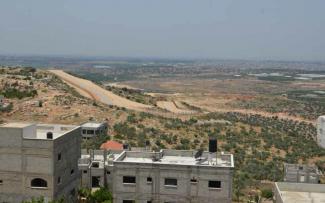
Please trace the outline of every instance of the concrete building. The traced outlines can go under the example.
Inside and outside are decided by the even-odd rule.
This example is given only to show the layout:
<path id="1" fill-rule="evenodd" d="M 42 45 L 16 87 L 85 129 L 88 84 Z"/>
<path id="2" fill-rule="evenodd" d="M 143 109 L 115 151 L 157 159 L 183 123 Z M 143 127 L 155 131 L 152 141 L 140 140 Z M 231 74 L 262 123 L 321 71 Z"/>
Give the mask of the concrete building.
<path id="1" fill-rule="evenodd" d="M 114 196 L 114 203 L 128 203 L 135 201 L 138 203 L 169 203 L 173 202 L 182 203 L 199 203 L 232 202 L 233 173 L 234 167 L 233 154 L 214 153 L 214 157 L 210 159 L 205 158 L 199 159 L 194 158 L 196 151 L 184 150 L 161 150 L 160 152 L 140 151 L 106 150 L 96 150 L 90 152 L 90 155 L 83 155 L 79 162 L 79 167 L 81 171 L 80 185 L 85 188 L 104 186 L 110 190 Z M 201 157 L 206 157 L 209 153 L 205 151 Z"/>
<path id="2" fill-rule="evenodd" d="M 0 95 L 0 107 L 3 107 L 4 103 L 4 95 Z"/>
<path id="3" fill-rule="evenodd" d="M 324 203 L 325 201 L 325 185 L 321 184 L 314 184 L 292 183 L 282 183 L 276 182 L 274 188 L 274 194 L 276 201 L 276 203 Z"/>
<path id="4" fill-rule="evenodd" d="M 321 116 L 318 118 L 317 125 L 317 141 L 319 146 L 325 149 L 325 116 Z"/>
<path id="5" fill-rule="evenodd" d="M 74 126 L 38 124 L 23 123 L 8 123 L 0 126 L 0 202 L 11 202 L 15 203 L 23 200 L 27 200 L 31 197 L 38 197 L 43 196 L 46 202 L 52 199 L 58 199 L 61 195 L 65 195 L 67 199 L 71 194 L 73 197 L 73 201 L 77 203 L 78 175 L 78 160 L 81 155 L 81 128 Z"/>
<path id="6" fill-rule="evenodd" d="M 82 135 L 83 139 L 90 139 L 95 136 L 102 134 L 107 134 L 108 130 L 108 122 L 103 122 L 91 121 L 87 121 L 80 124 L 80 125 L 82 129 Z"/>
<path id="7" fill-rule="evenodd" d="M 314 165 L 295 164 L 291 164 L 285 163 L 284 166 L 284 182 L 301 183 L 312 183 L 316 184 L 320 182 L 320 178 L 322 177 L 322 172 L 318 170 L 318 168 Z"/>

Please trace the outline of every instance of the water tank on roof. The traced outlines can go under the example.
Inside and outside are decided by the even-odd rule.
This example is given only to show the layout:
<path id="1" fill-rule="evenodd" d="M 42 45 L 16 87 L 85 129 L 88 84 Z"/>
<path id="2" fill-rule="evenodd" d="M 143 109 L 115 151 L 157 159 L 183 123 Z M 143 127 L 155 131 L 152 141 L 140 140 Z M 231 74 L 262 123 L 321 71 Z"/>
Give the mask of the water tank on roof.
<path id="1" fill-rule="evenodd" d="M 47 135 L 47 139 L 53 139 L 53 133 L 52 132 L 48 132 Z"/>
<path id="2" fill-rule="evenodd" d="M 209 142 L 209 152 L 212 153 L 218 152 L 217 151 L 217 139 L 210 139 Z"/>

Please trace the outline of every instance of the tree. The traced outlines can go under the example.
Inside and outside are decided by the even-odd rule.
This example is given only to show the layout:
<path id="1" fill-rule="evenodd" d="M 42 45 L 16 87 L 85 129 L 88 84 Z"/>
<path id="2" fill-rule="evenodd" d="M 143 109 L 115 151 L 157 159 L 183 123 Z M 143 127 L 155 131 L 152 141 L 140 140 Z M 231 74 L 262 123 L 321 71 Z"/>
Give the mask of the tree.
<path id="1" fill-rule="evenodd" d="M 31 199 L 27 201 L 23 201 L 20 203 L 45 203 L 44 198 L 43 196 L 38 198 L 33 197 L 29 198 Z M 71 195 L 67 202 L 65 199 L 65 197 L 66 196 L 62 195 L 59 200 L 56 200 L 54 199 L 48 202 L 49 203 L 70 203 L 74 202 L 72 201 L 72 197 Z"/>
<path id="2" fill-rule="evenodd" d="M 262 192 L 261 196 L 264 198 L 268 199 L 273 198 L 273 191 L 271 190 L 262 190 Z"/>
<path id="3" fill-rule="evenodd" d="M 108 203 L 112 203 L 113 199 L 113 196 L 110 191 L 103 187 L 99 188 L 101 189 L 95 191 L 94 193 L 93 191 L 93 197 L 96 203 L 100 203 L 104 202 Z"/>

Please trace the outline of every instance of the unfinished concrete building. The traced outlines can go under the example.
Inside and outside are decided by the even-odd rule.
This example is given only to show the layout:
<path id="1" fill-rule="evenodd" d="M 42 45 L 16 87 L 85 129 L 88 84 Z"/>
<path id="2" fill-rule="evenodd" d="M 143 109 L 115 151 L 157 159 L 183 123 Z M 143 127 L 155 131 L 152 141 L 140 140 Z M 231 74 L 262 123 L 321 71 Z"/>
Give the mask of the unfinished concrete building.
<path id="1" fill-rule="evenodd" d="M 325 149 L 325 116 L 321 116 L 318 118 L 317 125 L 317 142 L 319 146 Z"/>
<path id="2" fill-rule="evenodd" d="M 233 173 L 234 167 L 233 155 L 229 154 L 202 152 L 202 159 L 195 157 L 196 151 L 186 150 L 161 150 L 160 152 L 140 151 L 106 150 L 91 151 L 90 155 L 83 155 L 79 162 L 79 167 L 81 171 L 80 185 L 85 188 L 104 186 L 112 192 L 116 203 L 130 203 L 134 201 L 138 203 L 166 203 L 170 202 L 185 203 L 199 203 L 232 202 Z"/>
<path id="3" fill-rule="evenodd" d="M 302 183 L 313 183 L 315 184 L 320 182 L 320 178 L 322 177 L 322 172 L 318 170 L 318 169 L 315 165 L 295 164 L 291 164 L 285 163 L 284 166 L 284 180 L 285 182 Z"/>
<path id="4" fill-rule="evenodd" d="M 274 194 L 276 202 L 277 203 L 324 203 L 325 201 L 325 185 L 321 184 L 310 184 L 296 183 L 276 182 L 274 186 Z"/>
<path id="5" fill-rule="evenodd" d="M 22 123 L 8 123 L 0 126 L 0 202 L 10 202 L 15 203 L 30 199 L 30 197 L 44 197 L 46 202 L 52 199 L 59 199 L 62 194 L 67 198 L 71 195 L 73 198 L 73 202 L 77 202 L 78 176 L 78 159 L 80 158 L 81 134 L 81 127 L 72 126 L 39 124 Z"/>
<path id="6" fill-rule="evenodd" d="M 80 125 L 82 129 L 82 135 L 83 139 L 90 139 L 95 136 L 102 134 L 107 134 L 108 130 L 108 122 L 104 121 L 104 122 L 91 121 L 87 121 L 80 124 Z"/>

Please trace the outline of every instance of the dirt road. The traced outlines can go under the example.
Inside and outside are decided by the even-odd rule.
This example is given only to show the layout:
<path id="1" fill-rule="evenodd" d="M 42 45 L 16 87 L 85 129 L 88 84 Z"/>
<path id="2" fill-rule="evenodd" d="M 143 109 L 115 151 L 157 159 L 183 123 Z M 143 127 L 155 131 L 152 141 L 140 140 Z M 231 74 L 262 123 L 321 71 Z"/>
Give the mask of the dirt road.
<path id="1" fill-rule="evenodd" d="M 124 107 L 129 109 L 138 110 L 142 110 L 150 108 L 153 108 L 153 106 L 142 104 L 135 102 L 129 100 L 114 94 L 111 92 L 106 90 L 90 81 L 73 76 L 61 70 L 50 70 L 50 72 L 59 77 L 73 87 L 79 92 L 83 94 L 88 93 L 94 100 L 105 103 L 105 104 L 114 105 L 121 107 Z"/>
<path id="2" fill-rule="evenodd" d="M 158 107 L 169 110 L 170 111 L 177 114 L 195 114 L 196 112 L 188 110 L 185 110 L 177 108 L 173 102 L 167 101 L 158 101 L 157 104 Z"/>

